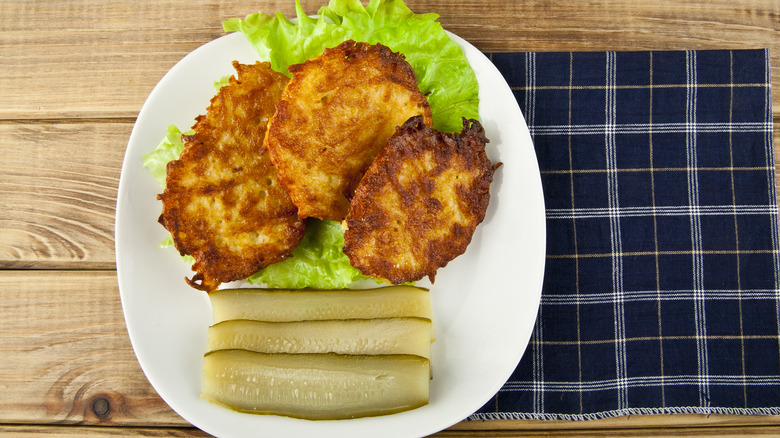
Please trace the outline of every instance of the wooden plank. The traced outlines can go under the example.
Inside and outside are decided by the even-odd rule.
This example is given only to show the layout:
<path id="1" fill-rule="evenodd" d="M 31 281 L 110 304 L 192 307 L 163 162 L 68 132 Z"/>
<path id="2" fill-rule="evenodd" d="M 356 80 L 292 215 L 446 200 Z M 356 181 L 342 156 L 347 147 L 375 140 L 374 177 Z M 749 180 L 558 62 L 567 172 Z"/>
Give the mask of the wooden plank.
<path id="1" fill-rule="evenodd" d="M 125 327 L 114 271 L 0 271 L 0 316 L 0 389 L 0 423 L 43 423 L 158 426 L 189 426 L 156 393 L 143 374 L 133 352 Z"/>
<path id="2" fill-rule="evenodd" d="M 434 435 L 435 437 L 444 438 L 473 437 L 488 438 L 548 437 L 567 437 L 590 438 L 605 437 L 614 438 L 623 437 L 627 438 L 650 437 L 709 437 L 736 438 L 749 436 L 754 437 L 777 437 L 780 432 L 780 428 L 772 427 L 699 428 L 697 427 L 680 429 L 659 427 L 652 427 L 641 429 L 627 429 L 559 430 L 552 428 L 545 430 L 492 430 L 461 432 L 463 431 L 444 431 Z"/>
<path id="3" fill-rule="evenodd" d="M 0 268 L 72 268 L 91 269 L 100 268 L 115 269 L 113 236 L 116 197 L 121 165 L 131 127 L 131 123 L 102 123 L 98 122 L 62 123 L 54 121 L 30 123 L 0 123 L 0 202 Z"/>
<path id="4" fill-rule="evenodd" d="M 0 316 L 0 355 L 3 359 L 0 363 L 0 424 L 63 424 L 109 426 L 157 426 L 188 427 L 187 423 L 168 407 L 149 384 L 138 365 L 127 336 L 114 271 L 0 271 Z M 677 428 L 706 428 L 716 426 L 733 429 L 780 428 L 780 416 L 667 415 L 621 417 L 590 421 L 514 421 L 502 420 L 461 422 L 449 430 L 449 436 L 472 436 L 478 432 L 505 434 L 509 431 L 534 432 L 548 430 L 566 431 L 641 430 L 654 427 Z M 28 429 L 0 429 L 0 434 L 21 431 Z M 65 429 L 51 429 L 62 435 Z"/>
<path id="5" fill-rule="evenodd" d="M 72 121 L 28 121 L 0 123 L 0 178 L 0 269 L 115 269 L 115 258 L 113 238 L 116 197 L 121 166 L 133 119 L 123 122 L 87 120 L 79 123 Z M 780 146 L 780 128 L 775 133 L 775 143 Z M 775 154 L 776 161 L 780 160 L 780 154 Z"/>
<path id="6" fill-rule="evenodd" d="M 195 428 L 188 428 L 116 427 L 86 426 L 33 425 L 0 425 L 0 437 L 52 437 L 56 438 L 83 437 L 97 438 L 102 437 L 185 437 L 212 437 L 208 434 Z"/>
<path id="7" fill-rule="evenodd" d="M 157 81 L 183 56 L 204 43 L 222 35 L 221 21 L 229 16 L 244 16 L 245 12 L 239 13 L 239 1 L 225 4 L 146 0 L 130 2 L 118 1 L 94 2 L 89 0 L 26 2 L 1 0 L 0 8 L 0 54 L 4 67 L 0 72 L 0 99 L 3 103 L 0 118 L 13 119 L 79 117 L 134 117 Z M 291 12 L 292 2 L 273 2 L 275 7 Z"/>
<path id="8" fill-rule="evenodd" d="M 548 430 L 552 429 L 560 431 L 605 430 L 628 430 L 637 429 L 642 430 L 658 427 L 673 429 L 710 428 L 714 427 L 725 428 L 757 428 L 762 427 L 775 428 L 780 432 L 780 416 L 753 416 L 721 415 L 676 414 L 672 415 L 641 415 L 623 416 L 584 421 L 550 420 L 500 420 L 478 421 L 463 421 L 451 427 L 449 431 L 453 432 L 457 431 L 466 433 L 472 431 L 492 430 L 497 431 L 525 431 Z"/>
<path id="9" fill-rule="evenodd" d="M 678 429 L 652 428 L 640 430 L 585 430 L 561 431 L 553 429 L 529 431 L 525 430 L 511 431 L 506 430 L 460 431 L 444 431 L 431 436 L 441 438 L 454 437 L 508 438 L 529 437 L 625 437 L 644 437 L 649 436 L 672 437 L 710 437 L 735 438 L 748 436 L 755 437 L 776 437 L 780 431 L 776 428 L 768 427 L 740 427 L 736 428 L 694 428 L 682 430 Z M 207 437 L 211 436 L 199 430 L 190 428 L 140 428 L 81 426 L 15 425 L 0 425 L 0 437 L 28 437 L 32 436 L 61 437 L 134 437 Z"/>
<path id="10" fill-rule="evenodd" d="M 0 56 L 4 67 L 0 72 L 0 119 L 95 117 L 134 117 L 157 81 L 182 57 L 197 47 L 224 34 L 221 21 L 259 11 L 292 13 L 293 2 L 285 0 L 264 0 L 249 4 L 235 0 L 203 3 L 178 0 L 142 0 L 131 2 L 111 0 L 97 4 L 90 0 L 24 2 L 0 0 Z M 460 0 L 409 0 L 408 4 L 416 13 L 437 12 L 445 28 L 463 37 L 483 51 L 559 51 L 771 48 L 774 84 L 780 80 L 780 19 L 780 3 L 772 0 L 736 2 L 729 0 L 666 1 L 602 0 L 583 4 L 576 2 L 552 2 L 541 0 L 519 2 L 503 1 L 479 2 Z M 314 13 L 326 0 L 306 0 L 301 2 L 306 13 Z M 774 93 L 774 112 L 780 112 L 780 93 Z"/>

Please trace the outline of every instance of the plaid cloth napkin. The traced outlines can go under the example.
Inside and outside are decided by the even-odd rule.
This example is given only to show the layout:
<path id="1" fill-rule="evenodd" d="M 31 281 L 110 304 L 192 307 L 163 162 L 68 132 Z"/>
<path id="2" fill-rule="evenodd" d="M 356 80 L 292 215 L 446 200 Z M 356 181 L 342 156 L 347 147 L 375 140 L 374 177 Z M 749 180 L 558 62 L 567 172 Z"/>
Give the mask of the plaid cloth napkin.
<path id="1" fill-rule="evenodd" d="M 516 371 L 495 397 L 470 419 L 590 419 L 621 415 L 677 413 L 780 414 L 780 241 L 774 168 L 769 53 L 766 49 L 741 51 L 710 51 L 492 54 L 492 60 L 508 81 L 526 118 L 536 149 L 545 193 L 548 243 L 545 280 L 535 330 L 528 348 Z"/>

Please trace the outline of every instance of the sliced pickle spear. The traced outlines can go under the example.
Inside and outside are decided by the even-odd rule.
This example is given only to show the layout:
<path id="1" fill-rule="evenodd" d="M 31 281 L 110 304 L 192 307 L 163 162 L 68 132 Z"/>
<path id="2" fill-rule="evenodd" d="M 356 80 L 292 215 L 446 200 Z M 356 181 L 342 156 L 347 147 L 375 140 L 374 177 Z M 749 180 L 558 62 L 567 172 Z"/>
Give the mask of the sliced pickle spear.
<path id="1" fill-rule="evenodd" d="M 353 355 L 321 354 L 269 354 L 238 350 L 216 350 L 204 356 L 201 398 L 240 412 L 281 415 L 314 420 L 332 420 L 391 414 L 416 408 L 428 404 L 430 363 L 428 359 L 411 355 Z"/>
<path id="2" fill-rule="evenodd" d="M 290 321 L 334 319 L 363 319 L 413 316 L 432 320 L 432 309 L 428 289 L 409 286 L 389 286 L 372 289 L 313 290 L 309 289 L 295 290 L 246 288 L 217 290 L 209 294 L 212 307 L 213 323 L 234 319 L 243 319 L 275 322 Z"/>
<path id="3" fill-rule="evenodd" d="M 318 320 L 283 322 L 268 322 L 244 320 L 231 320 L 221 322 L 210 327 L 208 331 L 207 351 L 226 349 L 241 349 L 265 353 L 325 353 L 382 355 L 389 354 L 410 354 L 430 358 L 431 340 L 431 320 L 415 317 L 401 318 L 354 319 L 346 320 Z"/>

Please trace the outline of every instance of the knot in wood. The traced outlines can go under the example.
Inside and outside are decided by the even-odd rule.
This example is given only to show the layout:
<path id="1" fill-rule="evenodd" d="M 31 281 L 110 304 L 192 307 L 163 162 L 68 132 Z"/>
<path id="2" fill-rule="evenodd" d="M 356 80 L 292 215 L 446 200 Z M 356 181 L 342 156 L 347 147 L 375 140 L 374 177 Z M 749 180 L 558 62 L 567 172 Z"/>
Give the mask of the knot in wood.
<path id="1" fill-rule="evenodd" d="M 96 416 L 100 418 L 104 418 L 108 416 L 111 411 L 111 407 L 109 399 L 105 397 L 98 397 L 93 400 L 91 408 Z"/>

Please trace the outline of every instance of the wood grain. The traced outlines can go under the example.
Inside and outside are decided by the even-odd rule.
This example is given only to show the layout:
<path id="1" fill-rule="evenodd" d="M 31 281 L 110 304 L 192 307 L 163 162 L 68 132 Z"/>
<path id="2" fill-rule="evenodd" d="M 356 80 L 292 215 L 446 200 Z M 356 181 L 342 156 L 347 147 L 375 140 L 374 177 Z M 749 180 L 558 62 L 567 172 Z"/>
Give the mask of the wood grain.
<path id="1" fill-rule="evenodd" d="M 113 236 L 117 189 L 125 150 L 132 125 L 128 122 L 112 120 L 42 120 L 0 122 L 0 181 L 0 269 L 116 269 Z M 775 131 L 775 143 L 780 145 L 780 128 Z M 775 160 L 780 162 L 780 154 L 776 154 Z"/>
<path id="2" fill-rule="evenodd" d="M 0 58 L 6 68 L 0 69 L 0 103 L 0 154 L 9 159 L 0 163 L 0 268 L 70 269 L 76 266 L 85 269 L 114 269 L 113 236 L 113 214 L 121 161 L 134 118 L 154 85 L 171 66 L 192 49 L 223 34 L 221 24 L 225 18 L 240 17 L 255 10 L 293 12 L 290 1 L 266 1 L 251 5 L 229 1 L 192 5 L 177 0 L 127 2 L 109 1 L 96 6 L 92 0 L 22 3 L 11 0 L 0 0 Z M 639 3 L 630 0 L 589 2 L 587 7 L 563 2 L 476 2 L 409 1 L 411 8 L 417 12 L 438 11 L 442 24 L 486 51 L 531 50 L 651 50 L 697 48 L 772 48 L 775 87 L 780 76 L 779 1 L 712 1 Z M 775 142 L 780 144 L 780 93 L 774 92 Z M 302 1 L 305 12 L 314 13 L 322 1 Z"/>
<path id="3" fill-rule="evenodd" d="M 621 437 L 632 438 L 652 436 L 669 437 L 708 437 L 735 438 L 748 436 L 753 437 L 777 437 L 778 428 L 762 426 L 752 426 L 750 427 L 718 428 L 687 428 L 683 429 L 654 427 L 641 429 L 604 429 L 555 431 L 553 435 L 547 430 L 492 430 L 470 431 L 448 430 L 432 435 L 441 438 L 479 437 L 488 438 L 533 437 L 609 437 L 614 438 Z M 4 426 L 0 425 L 0 436 L 19 437 L 45 436 L 50 437 L 146 437 L 210 437 L 205 432 L 192 428 L 130 428 L 108 427 L 73 427 L 34 425 L 10 425 Z"/>
<path id="4" fill-rule="evenodd" d="M 92 438 L 103 437 L 209 437 L 212 436 L 195 428 L 149 427 L 111 427 L 91 426 L 87 427 L 71 426 L 33 425 L 0 425 L 0 437 L 52 437 L 56 438 L 79 437 L 88 437 Z"/>
<path id="5" fill-rule="evenodd" d="M 114 271 L 0 271 L 0 316 L 0 415 L 0 423 L 34 423 L 169 426 L 188 426 L 156 393 L 145 378 L 133 353 L 124 323 Z"/>
<path id="6" fill-rule="evenodd" d="M 638 415 L 614 417 L 595 420 L 581 421 L 553 420 L 546 421 L 520 420 L 463 421 L 451 427 L 448 432 L 462 432 L 490 430 L 495 432 L 516 431 L 532 432 L 536 431 L 555 430 L 556 434 L 563 432 L 621 430 L 626 431 L 651 429 L 661 427 L 672 430 L 717 428 L 730 429 L 777 428 L 776 433 L 780 433 L 780 416 L 751 416 L 677 414 L 673 415 Z"/>
<path id="7" fill-rule="evenodd" d="M 204 436 L 201 432 L 193 429 L 161 400 L 144 376 L 136 360 L 126 332 L 114 271 L 8 271 L 0 271 L 0 316 L 0 358 L 0 424 L 28 424 L 24 427 L 0 427 L 0 436 L 50 434 L 66 436 L 157 436 L 161 431 L 151 426 L 163 427 L 171 436 Z M 667 415 L 622 417 L 580 422 L 560 421 L 468 421 L 457 424 L 440 436 L 470 436 L 483 431 L 489 436 L 524 436 L 515 433 L 537 436 L 552 429 L 570 435 L 600 433 L 607 430 L 623 430 L 627 436 L 638 436 L 649 428 L 690 428 L 704 430 L 715 427 L 747 434 L 770 436 L 767 430 L 780 435 L 780 417 L 704 415 Z M 48 428 L 41 425 L 117 426 L 117 428 Z"/>
<path id="8" fill-rule="evenodd" d="M 158 80 L 180 59 L 195 48 L 224 34 L 221 21 L 261 10 L 265 12 L 281 11 L 289 16 L 293 14 L 292 1 L 260 1 L 249 4 L 237 1 L 187 2 L 176 0 L 153 0 L 96 2 L 89 0 L 26 2 L 0 0 L 0 54 L 4 67 L 0 72 L 0 119 L 91 118 L 134 117 Z M 409 0 L 408 5 L 416 12 L 437 12 L 445 28 L 463 37 L 482 51 L 558 51 L 771 48 L 775 85 L 780 77 L 780 50 L 777 33 L 780 28 L 780 3 L 776 1 L 747 1 L 715 0 L 638 2 L 633 0 L 594 1 L 590 2 L 515 1 Z M 324 1 L 302 1 L 304 12 L 314 13 Z M 778 113 L 780 98 L 775 92 L 774 109 Z"/>
<path id="9" fill-rule="evenodd" d="M 40 122 L 0 123 L 0 191 L 0 268 L 70 269 L 76 267 L 83 269 L 114 269 L 113 232 L 117 189 L 122 161 L 131 127 L 130 123 L 111 122 L 107 123 L 84 121 L 80 123 L 45 121 Z"/>

